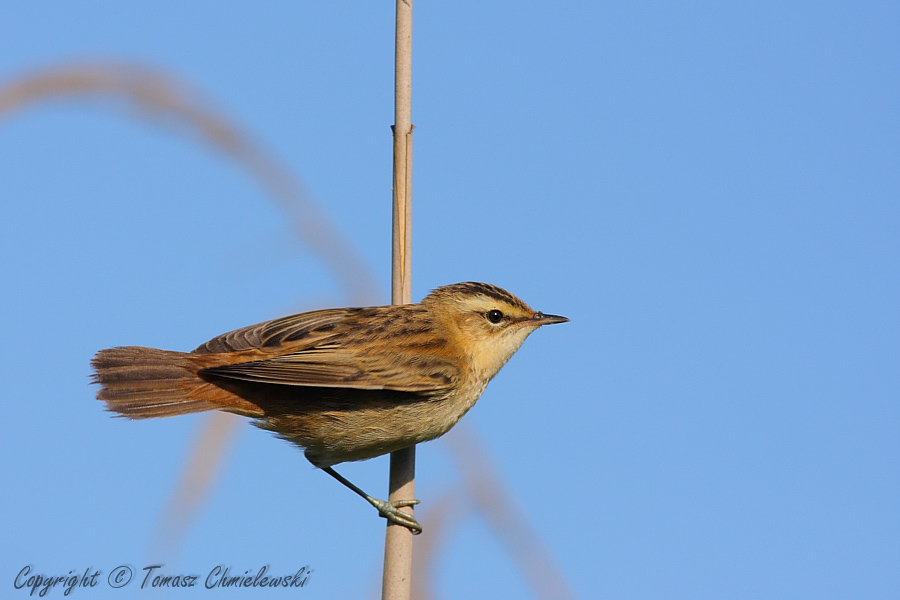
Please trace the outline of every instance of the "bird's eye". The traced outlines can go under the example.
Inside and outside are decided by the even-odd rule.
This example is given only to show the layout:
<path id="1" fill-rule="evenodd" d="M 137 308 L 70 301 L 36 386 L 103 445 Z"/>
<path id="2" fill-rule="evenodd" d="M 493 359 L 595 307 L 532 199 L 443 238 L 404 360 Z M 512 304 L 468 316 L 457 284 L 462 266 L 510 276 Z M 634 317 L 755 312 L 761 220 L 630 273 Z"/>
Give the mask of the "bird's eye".
<path id="1" fill-rule="evenodd" d="M 503 313 L 499 310 L 493 309 L 488 312 L 486 316 L 490 322 L 495 324 L 500 323 L 503 319 Z"/>

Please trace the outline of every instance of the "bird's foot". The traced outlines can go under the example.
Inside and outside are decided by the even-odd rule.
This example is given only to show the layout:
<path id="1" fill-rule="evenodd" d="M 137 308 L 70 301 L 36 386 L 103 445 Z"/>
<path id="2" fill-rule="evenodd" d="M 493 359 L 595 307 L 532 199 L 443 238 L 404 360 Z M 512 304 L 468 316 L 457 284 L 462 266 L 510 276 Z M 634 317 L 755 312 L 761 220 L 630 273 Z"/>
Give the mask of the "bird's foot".
<path id="1" fill-rule="evenodd" d="M 388 501 L 380 500 L 375 498 L 367 497 L 366 499 L 374 506 L 378 509 L 379 515 L 386 518 L 392 523 L 406 527 L 414 534 L 418 534 L 422 532 L 422 528 L 414 516 L 400 510 L 400 508 L 411 506 L 419 503 L 419 500 L 402 500 Z"/>

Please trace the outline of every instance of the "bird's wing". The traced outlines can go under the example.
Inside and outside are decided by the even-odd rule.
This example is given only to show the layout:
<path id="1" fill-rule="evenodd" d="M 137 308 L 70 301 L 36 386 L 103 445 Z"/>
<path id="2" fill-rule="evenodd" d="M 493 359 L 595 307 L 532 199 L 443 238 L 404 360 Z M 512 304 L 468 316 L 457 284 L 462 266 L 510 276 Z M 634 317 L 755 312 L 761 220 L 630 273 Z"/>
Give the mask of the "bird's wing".
<path id="1" fill-rule="evenodd" d="M 235 330 L 216 337 L 192 351 L 199 354 L 233 352 L 257 349 L 275 349 L 287 345 L 314 345 L 321 340 L 334 334 L 335 329 L 346 324 L 349 317 L 358 317 L 366 311 L 376 313 L 379 308 L 361 309 L 347 308 L 343 309 L 327 309 L 292 315 Z"/>
<path id="2" fill-rule="evenodd" d="M 316 387 L 335 387 L 371 390 L 389 390 L 413 392 L 437 391 L 454 386 L 458 379 L 458 370 L 450 361 L 442 357 L 398 350 L 390 352 L 367 353 L 326 345 L 263 360 L 231 364 L 204 369 L 203 374 L 262 383 Z"/>
<path id="3" fill-rule="evenodd" d="M 366 390 L 389 390 L 413 392 L 439 391 L 455 386 L 460 376 L 458 366 L 439 351 L 445 345 L 443 340 L 423 346 L 420 339 L 409 338 L 413 343 L 406 343 L 404 336 L 384 336 L 383 332 L 402 317 L 387 307 L 359 309 L 331 309 L 295 315 L 230 332 L 214 339 L 194 351 L 199 354 L 229 352 L 248 357 L 245 361 L 211 366 L 203 369 L 202 374 L 253 382 L 314 387 L 336 387 Z"/>

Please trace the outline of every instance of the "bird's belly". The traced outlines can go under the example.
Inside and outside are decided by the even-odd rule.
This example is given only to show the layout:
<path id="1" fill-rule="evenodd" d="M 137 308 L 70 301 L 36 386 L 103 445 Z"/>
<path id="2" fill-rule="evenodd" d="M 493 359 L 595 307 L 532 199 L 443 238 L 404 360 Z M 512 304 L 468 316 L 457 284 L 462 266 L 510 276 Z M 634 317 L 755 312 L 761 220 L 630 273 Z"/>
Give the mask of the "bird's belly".
<path id="1" fill-rule="evenodd" d="M 319 410 L 296 414 L 268 415 L 257 423 L 262 427 L 274 431 L 281 437 L 304 448 L 307 458 L 318 467 L 331 466 L 342 462 L 363 460 L 371 458 L 439 437 L 452 428 L 475 403 L 482 393 L 482 389 L 458 390 L 442 394 L 418 397 L 412 402 L 408 396 L 399 402 L 396 397 L 382 402 L 366 402 L 333 410 Z"/>

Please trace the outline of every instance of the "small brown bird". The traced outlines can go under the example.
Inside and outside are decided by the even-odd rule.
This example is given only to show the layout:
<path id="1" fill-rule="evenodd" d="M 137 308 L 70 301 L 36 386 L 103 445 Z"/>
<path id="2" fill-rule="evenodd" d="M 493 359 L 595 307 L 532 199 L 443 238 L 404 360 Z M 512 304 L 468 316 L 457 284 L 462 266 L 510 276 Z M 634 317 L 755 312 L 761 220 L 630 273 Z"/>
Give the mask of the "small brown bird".
<path id="1" fill-rule="evenodd" d="M 305 449 L 306 458 L 373 504 L 382 516 L 417 533 L 422 530 L 415 518 L 398 509 L 419 502 L 412 500 L 391 503 L 371 497 L 331 468 L 341 462 L 368 459 L 438 437 L 447 432 L 476 402 L 488 384 L 532 332 L 542 325 L 569 321 L 564 317 L 538 313 L 514 295 L 491 284 L 467 282 L 437 288 L 418 304 L 318 310 L 277 319 L 220 335 L 189 353 L 142 347 L 120 347 L 100 351 L 93 360 L 94 382 L 103 385 L 97 397 L 107 403 L 108 409 L 131 419 L 174 416 L 215 409 L 251 417 L 256 424 Z"/>

